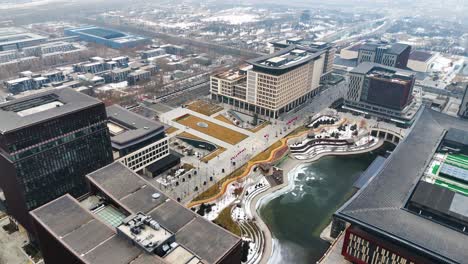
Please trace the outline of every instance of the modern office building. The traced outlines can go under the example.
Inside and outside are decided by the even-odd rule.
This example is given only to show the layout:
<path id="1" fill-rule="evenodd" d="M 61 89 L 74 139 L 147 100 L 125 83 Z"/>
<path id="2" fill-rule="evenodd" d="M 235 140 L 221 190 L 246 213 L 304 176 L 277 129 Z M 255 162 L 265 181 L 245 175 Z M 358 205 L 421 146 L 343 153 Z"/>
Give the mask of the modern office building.
<path id="1" fill-rule="evenodd" d="M 341 232 L 345 232 L 342 250 L 342 255 L 349 261 L 360 264 L 369 263 L 422 263 L 426 264 L 445 263 L 466 263 L 468 252 L 465 246 L 468 242 L 468 169 L 468 122 L 464 120 L 424 108 L 418 115 L 417 119 L 406 138 L 402 140 L 372 180 L 368 183 L 349 201 L 335 213 L 331 235 L 336 236 Z"/>
<path id="2" fill-rule="evenodd" d="M 25 31 L 24 29 L 7 27 L 8 28 L 0 28 L 0 51 L 15 50 L 19 50 L 26 47 L 38 45 L 45 42 L 47 38 L 36 34 Z"/>
<path id="3" fill-rule="evenodd" d="M 272 54 L 248 61 L 250 66 L 233 71 L 233 70 L 211 76 L 210 90 L 212 99 L 233 105 L 238 108 L 272 118 L 277 118 L 282 114 L 292 110 L 299 106 L 318 93 L 325 60 L 325 51 L 315 52 L 311 52 L 307 49 L 295 45 L 291 45 L 286 48 Z"/>
<path id="4" fill-rule="evenodd" d="M 458 113 L 458 115 L 462 118 L 468 119 L 468 84 L 465 88 L 464 94 L 462 98 L 462 99 Z"/>
<path id="5" fill-rule="evenodd" d="M 406 44 L 397 43 L 391 44 L 379 42 L 374 43 L 367 43 L 359 46 L 358 55 L 358 64 L 365 62 L 372 62 L 382 64 L 387 66 L 399 68 L 404 69 L 407 67 L 408 61 L 411 51 L 411 46 Z"/>
<path id="6" fill-rule="evenodd" d="M 415 77 L 414 73 L 407 71 L 374 63 L 364 62 L 349 72 L 349 87 L 345 101 L 345 108 L 352 111 L 373 115 L 383 118 L 405 125 L 410 125 L 420 105 L 414 99 L 412 94 L 415 81 Z"/>
<path id="7" fill-rule="evenodd" d="M 82 41 L 91 42 L 107 46 L 111 48 L 119 49 L 124 48 L 133 48 L 139 46 L 146 45 L 151 43 L 150 39 L 143 37 L 134 35 L 130 35 L 126 33 L 121 32 L 110 29 L 93 26 L 84 26 L 84 27 L 65 29 L 64 32 L 66 36 L 79 36 Z"/>
<path id="8" fill-rule="evenodd" d="M 107 119 L 104 104 L 93 98 L 67 88 L 67 89 L 54 90 L 23 97 L 19 99 L 0 104 L 0 169 L 2 173 L 0 180 L 0 186 L 4 192 L 6 200 L 8 213 L 24 227 L 31 232 L 31 225 L 29 211 L 67 193 L 77 197 L 86 193 L 85 175 L 112 162 L 112 151 L 109 133 L 106 125 Z"/>
<path id="9" fill-rule="evenodd" d="M 324 51 L 325 53 L 324 60 L 324 64 L 322 76 L 322 80 L 328 78 L 331 74 L 333 67 L 335 56 L 336 50 L 335 46 L 331 43 L 327 42 L 317 42 L 305 40 L 302 38 L 292 38 L 276 42 L 272 42 L 273 47 L 272 52 L 276 52 L 291 45 L 296 45 L 301 47 L 306 48 L 311 52 L 317 52 Z"/>
<path id="10" fill-rule="evenodd" d="M 10 93 L 17 94 L 27 91 L 33 90 L 37 90 L 42 88 L 46 85 L 51 83 L 60 82 L 65 79 L 63 72 L 59 71 L 53 71 L 47 72 L 42 74 L 29 72 L 25 72 L 21 73 L 22 77 L 4 82 L 5 86 Z M 22 73 L 30 73 L 29 75 L 25 75 Z"/>
<path id="11" fill-rule="evenodd" d="M 241 238 L 212 223 L 168 197 L 157 188 L 119 162 L 115 162 L 86 176 L 91 193 L 86 199 L 79 201 L 68 195 L 63 196 L 31 212 L 44 258 L 46 264 L 78 263 L 95 264 L 177 264 L 181 263 L 190 264 L 215 263 L 241 264 Z"/>
<path id="12" fill-rule="evenodd" d="M 163 125 L 155 121 L 146 118 L 117 105 L 113 105 L 106 108 L 108 119 L 107 125 L 110 132 L 114 159 L 119 160 L 133 171 L 139 171 L 151 164 L 156 164 L 152 166 L 157 166 L 158 162 L 166 157 L 171 155 L 169 151 L 169 143 L 168 139 L 165 135 L 165 129 Z"/>

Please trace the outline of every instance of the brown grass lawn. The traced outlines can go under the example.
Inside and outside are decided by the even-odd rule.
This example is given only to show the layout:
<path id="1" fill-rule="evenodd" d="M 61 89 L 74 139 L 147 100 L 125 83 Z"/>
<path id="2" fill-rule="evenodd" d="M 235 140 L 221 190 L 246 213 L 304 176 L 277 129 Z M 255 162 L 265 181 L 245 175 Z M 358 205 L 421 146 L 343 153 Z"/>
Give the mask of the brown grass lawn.
<path id="1" fill-rule="evenodd" d="M 201 161 L 206 163 L 222 153 L 226 150 L 225 148 L 221 147 L 218 146 L 218 148 L 212 152 L 205 156 L 201 159 L 200 159 Z"/>
<path id="2" fill-rule="evenodd" d="M 204 140 L 194 135 L 187 132 L 183 132 L 179 134 L 178 133 L 177 137 L 181 137 L 191 139 L 198 140 L 207 141 L 205 140 Z"/>
<path id="3" fill-rule="evenodd" d="M 201 100 L 197 100 L 192 102 L 187 105 L 187 108 L 191 110 L 199 113 L 205 115 L 210 116 L 224 109 L 222 107 L 218 105 L 214 104 Z"/>
<path id="4" fill-rule="evenodd" d="M 215 223 L 234 234 L 238 236 L 241 236 L 241 230 L 238 224 L 232 219 L 231 214 L 231 210 L 233 206 L 232 204 L 221 211 L 217 218 L 214 220 L 214 224 Z"/>
<path id="5" fill-rule="evenodd" d="M 189 127 L 200 132 L 218 139 L 228 143 L 234 145 L 238 143 L 248 137 L 248 136 L 233 130 L 227 128 L 204 119 L 191 115 L 187 115 L 183 118 L 180 117 L 173 120 L 181 124 Z M 198 122 L 203 122 L 209 126 L 205 128 L 197 125 Z"/>
<path id="6" fill-rule="evenodd" d="M 269 125 L 271 123 L 268 121 L 266 121 L 261 124 L 251 129 L 249 129 L 249 131 L 254 132 L 254 133 L 259 131 Z"/>
<path id="7" fill-rule="evenodd" d="M 214 118 L 221 121 L 226 123 L 229 124 L 234 125 L 234 123 L 226 117 L 224 115 L 220 114 L 214 117 Z"/>
<path id="8" fill-rule="evenodd" d="M 165 130 L 166 134 L 171 134 L 177 131 L 178 131 L 178 129 L 174 127 L 169 127 L 166 131 Z"/>

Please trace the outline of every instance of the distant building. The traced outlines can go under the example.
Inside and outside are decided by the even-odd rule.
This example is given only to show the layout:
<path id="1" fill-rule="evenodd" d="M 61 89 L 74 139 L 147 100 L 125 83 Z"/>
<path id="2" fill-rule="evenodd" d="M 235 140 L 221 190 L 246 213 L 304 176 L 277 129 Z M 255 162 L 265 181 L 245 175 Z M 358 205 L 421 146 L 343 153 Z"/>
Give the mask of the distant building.
<path id="1" fill-rule="evenodd" d="M 463 118 L 468 118 L 468 85 L 466 85 L 464 93 L 460 106 L 458 113 L 459 116 Z"/>
<path id="2" fill-rule="evenodd" d="M 434 61 L 437 59 L 438 55 L 430 52 L 422 51 L 418 51 L 416 50 L 411 52 L 409 58 L 407 67 L 412 70 L 414 71 L 421 72 L 426 72 L 430 71 L 434 64 Z"/>
<path id="3" fill-rule="evenodd" d="M 119 49 L 124 48 L 131 48 L 144 45 L 150 44 L 150 40 L 144 37 L 139 36 L 131 35 L 121 32 L 109 29 L 92 26 L 85 26 L 85 27 L 65 29 L 64 32 L 66 36 L 79 36 L 81 40 L 95 43 L 107 46 L 111 48 Z"/>
<path id="4" fill-rule="evenodd" d="M 331 235 L 335 238 L 340 232 L 344 232 L 344 240 L 341 253 L 349 262 L 362 264 L 381 263 L 421 263 L 428 264 L 451 263 L 466 263 L 468 252 L 464 246 L 468 241 L 468 170 L 466 166 L 468 159 L 468 121 L 450 116 L 425 108 L 419 115 L 408 135 L 399 144 L 374 177 L 352 198 L 334 214 Z"/>
<path id="5" fill-rule="evenodd" d="M 140 53 L 141 60 L 142 59 L 147 59 L 155 57 L 166 54 L 166 50 L 162 48 L 157 48 L 155 49 L 147 50 Z"/>
<path id="6" fill-rule="evenodd" d="M 372 62 L 382 64 L 387 66 L 405 69 L 407 66 L 411 50 L 411 46 L 406 44 L 396 43 L 392 44 L 382 43 L 367 43 L 359 46 L 358 55 L 358 64 L 365 62 Z"/>
<path id="7" fill-rule="evenodd" d="M 114 159 L 119 160 L 133 171 L 139 171 L 151 164 L 157 164 L 157 162 L 170 155 L 169 148 L 169 142 L 165 134 L 163 125 L 155 121 L 146 118 L 117 105 L 113 105 L 106 108 L 108 119 L 107 125 L 110 132 Z"/>
<path id="8" fill-rule="evenodd" d="M 305 48 L 299 47 L 295 45 L 291 45 L 286 48 L 272 54 L 247 61 L 251 66 L 242 68 L 236 71 L 230 71 L 211 76 L 211 86 L 210 90 L 212 99 L 221 102 L 230 104 L 245 110 L 269 117 L 277 118 L 284 113 L 288 112 L 303 104 L 310 98 L 314 96 L 319 92 L 320 86 L 320 80 L 323 73 L 325 58 L 325 51 L 316 52 L 312 52 Z"/>
<path id="9" fill-rule="evenodd" d="M 345 102 L 345 108 L 351 110 L 361 113 L 374 114 L 380 117 L 405 125 L 410 125 L 419 107 L 413 99 L 412 93 L 415 81 L 415 77 L 414 73 L 407 71 L 374 63 L 364 62 L 349 72 L 349 86 Z"/>
<path id="10" fill-rule="evenodd" d="M 322 79 L 325 79 L 329 77 L 332 71 L 335 57 L 336 50 L 335 46 L 331 43 L 327 42 L 317 42 L 305 40 L 301 38 L 292 38 L 276 42 L 272 42 L 273 48 L 272 52 L 276 52 L 291 45 L 296 45 L 300 47 L 307 48 L 311 52 L 317 52 L 324 51 L 325 53 L 324 60 L 324 64 L 322 76 Z"/>
<path id="11" fill-rule="evenodd" d="M 25 30 L 18 28 L 0 28 L 0 51 L 15 50 L 19 50 L 23 48 L 31 46 L 38 45 L 45 42 L 48 38 L 33 33 L 27 32 Z"/>
<path id="12" fill-rule="evenodd" d="M 233 264 L 241 264 L 241 238 L 212 223 L 168 197 L 160 190 L 127 168 L 118 161 L 88 175 L 87 178 L 90 194 L 87 198 L 79 201 L 68 195 L 63 196 L 31 212 L 38 235 L 38 239 L 45 262 L 49 264 L 67 263 L 106 264 L 177 264 L 181 263 L 192 264 L 208 263 Z"/>
<path id="13" fill-rule="evenodd" d="M 10 93 L 17 94 L 27 91 L 40 89 L 47 85 L 51 83 L 59 82 L 64 81 L 65 77 L 61 71 L 51 71 L 53 72 L 48 72 L 41 74 L 34 74 L 30 72 L 21 72 L 22 77 L 12 80 L 6 81 L 4 82 L 5 86 Z M 26 75 L 25 73 L 31 73 Z"/>
<path id="14" fill-rule="evenodd" d="M 107 118 L 104 104 L 93 98 L 67 88 L 39 93 L 19 99 L 0 104 L 0 169 L 2 173 L 0 180 L 0 186 L 4 192 L 9 214 L 31 232 L 31 224 L 28 212 L 50 201 L 67 193 L 77 197 L 86 193 L 85 175 L 112 162 L 112 151 L 109 134 L 106 124 Z"/>

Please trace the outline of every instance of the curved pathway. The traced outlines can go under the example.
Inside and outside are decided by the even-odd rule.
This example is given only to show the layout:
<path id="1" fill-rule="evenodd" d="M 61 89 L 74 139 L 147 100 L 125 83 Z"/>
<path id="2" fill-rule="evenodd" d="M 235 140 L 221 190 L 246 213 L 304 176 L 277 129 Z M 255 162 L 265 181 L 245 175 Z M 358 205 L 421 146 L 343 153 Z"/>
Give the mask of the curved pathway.
<path id="1" fill-rule="evenodd" d="M 272 236 L 271 231 L 262 219 L 257 210 L 258 208 L 258 202 L 263 198 L 289 185 L 289 178 L 286 174 L 286 177 L 283 176 L 284 180 L 283 184 L 271 188 L 266 191 L 261 193 L 254 198 L 250 204 L 250 209 L 255 220 L 258 226 L 264 234 L 265 238 L 263 251 L 262 254 L 262 258 L 259 263 L 262 264 L 266 264 L 268 261 L 272 253 Z M 318 154 L 312 158 L 306 160 L 302 160 L 290 159 L 282 166 L 283 171 L 290 171 L 300 164 L 308 163 L 316 161 L 325 156 L 344 155 L 349 155 L 360 154 L 364 153 L 380 148 L 384 142 L 383 140 L 379 140 L 379 142 L 370 148 L 363 150 L 336 153 L 332 152 L 326 152 Z"/>
<path id="2" fill-rule="evenodd" d="M 253 169 L 256 165 L 264 163 L 269 163 L 278 160 L 282 155 L 280 157 L 276 157 L 276 154 L 283 150 L 284 148 L 288 148 L 288 140 L 300 137 L 308 133 L 310 130 L 307 130 L 299 133 L 299 134 L 288 136 L 284 138 L 280 139 L 281 145 L 277 148 L 272 151 L 267 159 L 259 161 L 251 162 L 253 161 L 248 161 L 247 166 L 243 173 L 236 177 L 229 179 L 222 183 L 221 190 L 217 194 L 211 197 L 201 200 L 194 201 L 190 202 L 187 206 L 189 208 L 199 205 L 203 203 L 209 203 L 215 201 L 222 196 L 223 196 L 227 189 L 228 185 L 235 181 L 243 178 L 250 174 Z M 346 117 L 337 123 L 332 125 L 322 125 L 315 129 L 310 129 L 314 132 L 317 132 L 327 127 L 337 127 L 347 122 Z"/>

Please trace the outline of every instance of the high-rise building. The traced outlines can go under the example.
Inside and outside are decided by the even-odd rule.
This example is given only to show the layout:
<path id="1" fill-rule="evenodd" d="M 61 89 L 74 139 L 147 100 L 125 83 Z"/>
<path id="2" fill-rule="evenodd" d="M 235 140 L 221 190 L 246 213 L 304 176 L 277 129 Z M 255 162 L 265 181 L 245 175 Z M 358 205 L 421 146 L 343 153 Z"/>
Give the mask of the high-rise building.
<path id="1" fill-rule="evenodd" d="M 336 50 L 335 46 L 329 42 L 322 42 L 312 41 L 306 40 L 302 38 L 290 38 L 292 39 L 281 40 L 283 41 L 272 42 L 273 48 L 272 52 L 276 52 L 291 45 L 296 45 L 307 49 L 311 52 L 318 52 L 322 51 L 325 52 L 324 60 L 324 64 L 323 71 L 321 79 L 323 80 L 329 78 L 333 69 L 334 62 Z"/>
<path id="2" fill-rule="evenodd" d="M 295 45 L 291 45 L 286 48 L 272 54 L 247 61 L 251 65 L 234 71 L 233 70 L 211 76 L 211 88 L 210 90 L 212 99 L 227 103 L 248 111 L 272 118 L 277 118 L 282 114 L 292 110 L 305 102 L 310 98 L 318 93 L 320 86 L 320 80 L 323 72 L 325 57 L 325 51 L 316 52 L 312 52 L 305 48 L 299 47 Z"/>
<path id="3" fill-rule="evenodd" d="M 36 94 L 0 104 L 0 169 L 2 173 L 0 180 L 0 186 L 4 192 L 7 204 L 8 213 L 29 231 L 31 226 L 30 219 L 28 215 L 29 211 L 67 193 L 77 197 L 86 193 L 85 175 L 112 162 L 113 161 L 111 144 L 107 125 L 107 118 L 104 104 L 98 100 L 70 89 L 66 88 Z"/>
<path id="4" fill-rule="evenodd" d="M 415 81 L 415 77 L 414 73 L 407 71 L 374 63 L 364 62 L 349 72 L 349 87 L 345 101 L 346 107 L 351 108 L 359 112 L 363 112 L 370 114 L 380 115 L 380 117 L 387 117 L 394 120 L 399 119 L 404 123 L 413 119 L 415 114 L 419 108 L 414 99 L 412 94 Z"/>
<path id="5" fill-rule="evenodd" d="M 204 263 L 241 264 L 241 238 L 220 227 L 168 197 L 163 192 L 117 161 L 88 175 L 87 179 L 90 192 L 84 199 L 77 200 L 69 195 L 65 195 L 31 212 L 37 232 L 44 259 L 47 264 L 60 264 L 65 263 L 82 264 L 157 264 L 161 263 L 174 264 L 184 263 L 197 264 Z"/>
<path id="6" fill-rule="evenodd" d="M 466 166 L 468 159 L 468 121 L 423 108 L 406 138 L 402 140 L 373 178 L 352 198 L 335 213 L 330 235 L 335 236 L 344 231 L 342 254 L 348 261 L 359 264 L 382 263 L 420 263 L 429 264 L 452 263 L 466 263 L 468 252 L 465 245 L 468 241 L 468 170 Z"/>
<path id="7" fill-rule="evenodd" d="M 376 43 L 367 43 L 363 45 L 359 46 L 358 55 L 358 64 L 364 62 L 372 62 L 382 64 L 388 66 L 405 69 L 407 67 L 408 61 L 411 51 L 411 46 L 406 44 L 397 43 L 390 44 L 378 42 Z"/>

